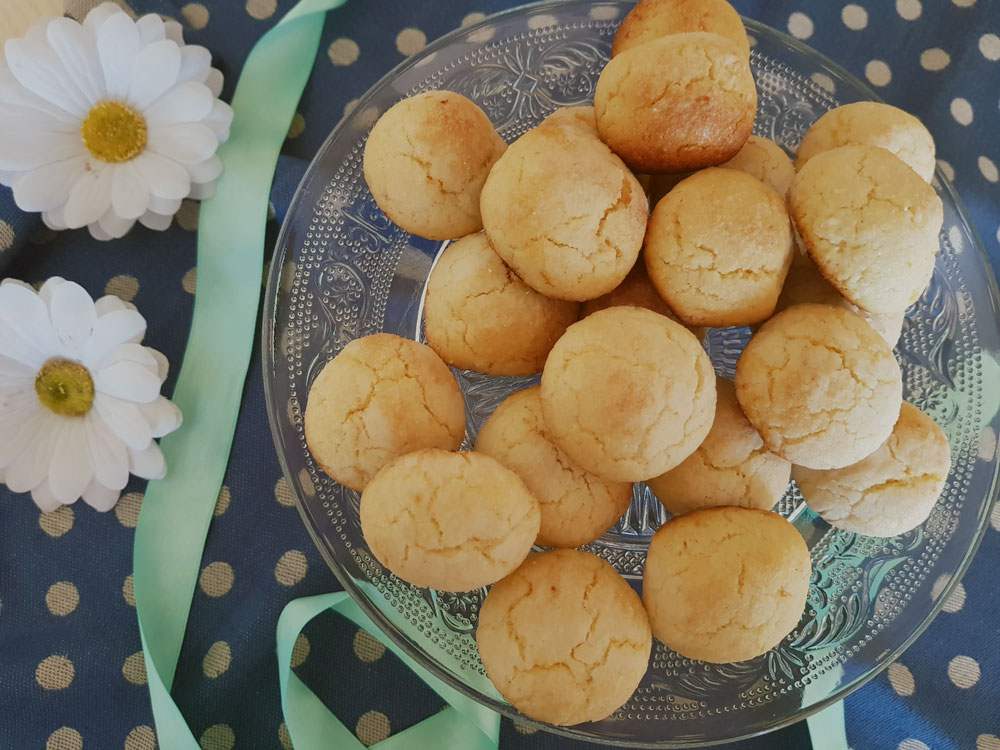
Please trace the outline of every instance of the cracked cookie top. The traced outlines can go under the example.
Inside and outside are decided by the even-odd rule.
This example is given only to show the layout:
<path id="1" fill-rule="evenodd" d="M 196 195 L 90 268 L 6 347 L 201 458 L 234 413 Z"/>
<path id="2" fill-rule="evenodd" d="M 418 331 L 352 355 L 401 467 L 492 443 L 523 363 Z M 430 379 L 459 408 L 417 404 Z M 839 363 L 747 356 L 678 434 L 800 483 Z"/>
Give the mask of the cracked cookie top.
<path id="1" fill-rule="evenodd" d="M 888 440 L 874 453 L 855 464 L 841 469 L 819 471 L 796 467 L 794 474 L 808 505 L 834 527 L 871 536 L 890 537 L 910 531 L 928 518 L 944 487 L 950 467 L 950 446 L 946 435 L 931 418 L 909 403 L 903 402 L 899 417 Z"/>
<path id="2" fill-rule="evenodd" d="M 382 466 L 399 455 L 423 448 L 457 449 L 464 437 L 465 427 L 464 401 L 457 382 L 449 369 L 428 346 L 390 334 L 380 333 L 353 340 L 332 360 L 326 364 L 311 386 L 304 419 L 305 436 L 310 452 L 321 468 L 338 482 L 352 489 L 361 490 Z"/>
<path id="3" fill-rule="evenodd" d="M 364 177 L 377 204 L 390 219 L 407 232 L 430 239 L 453 239 L 481 230 L 482 224 L 479 207 L 480 192 L 490 169 L 507 147 L 483 111 L 467 97 L 448 91 L 429 91 L 402 100 L 386 111 L 372 129 L 366 142 L 363 159 Z"/>
<path id="4" fill-rule="evenodd" d="M 794 526 L 777 514 L 755 509 L 720 507 L 700 510 L 672 519 L 656 532 L 648 549 L 643 584 L 643 599 L 655 637 L 684 657 L 716 663 L 744 661 L 769 651 L 796 627 L 806 604 L 812 562 L 806 544 Z"/>
<path id="5" fill-rule="evenodd" d="M 530 556 L 520 568 L 492 588 L 480 609 L 476 639 L 489 678 L 508 701 L 528 717 L 560 726 L 607 718 L 630 698 L 646 671 L 651 647 L 650 625 L 639 597 L 607 562 L 589 553 L 573 550 L 562 550 Z"/>
<path id="6" fill-rule="evenodd" d="M 384 466 L 363 491 L 359 510 L 363 536 L 375 558 L 401 579 L 418 586 L 454 592 L 471 591 L 493 583 L 513 571 L 526 558 L 539 531 L 539 504 L 519 477 L 488 455 L 430 449 L 407 454 Z"/>
<path id="7" fill-rule="evenodd" d="M 667 35 L 689 32 L 711 32 L 727 38 L 735 43 L 745 57 L 749 57 L 750 51 L 749 41 L 740 16 L 727 0 L 641 0 L 624 18 L 615 35 L 612 46 L 612 57 L 626 50 Z"/>
<path id="8" fill-rule="evenodd" d="M 784 198 L 795 175 L 795 168 L 790 158 L 780 146 L 772 140 L 752 134 L 745 144 L 735 156 L 720 166 L 745 172 L 768 185 Z"/>
<path id="9" fill-rule="evenodd" d="M 840 307 L 805 303 L 786 309 L 764 324 L 751 339 L 737 363 L 735 384 L 738 401 L 751 424 L 759 431 L 768 449 L 797 465 L 818 469 L 839 468 L 856 462 L 875 451 L 889 435 L 899 413 L 902 396 L 901 370 L 886 342 L 862 318 Z"/>

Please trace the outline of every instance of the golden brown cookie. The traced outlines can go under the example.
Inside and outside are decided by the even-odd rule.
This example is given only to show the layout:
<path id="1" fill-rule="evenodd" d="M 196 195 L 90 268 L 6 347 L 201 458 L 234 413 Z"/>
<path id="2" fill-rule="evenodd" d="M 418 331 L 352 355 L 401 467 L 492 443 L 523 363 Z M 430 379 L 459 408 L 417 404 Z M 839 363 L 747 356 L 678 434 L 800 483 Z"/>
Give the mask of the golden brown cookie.
<path id="1" fill-rule="evenodd" d="M 465 427 L 464 399 L 450 370 L 430 348 L 411 340 L 383 332 L 353 340 L 332 360 L 326 364 L 311 386 L 304 421 L 305 437 L 312 456 L 324 471 L 341 484 L 356 490 L 361 490 L 382 466 L 400 455 L 424 448 L 457 449 L 464 437 Z"/>
<path id="2" fill-rule="evenodd" d="M 596 120 L 593 106 L 587 105 L 563 107 L 556 110 L 545 118 L 539 126 L 549 126 L 554 125 L 580 128 L 584 133 L 593 137 L 597 138 Z"/>
<path id="3" fill-rule="evenodd" d="M 757 105 L 756 88 L 746 55 L 736 43 L 716 34 L 693 32 L 662 37 L 627 50 L 612 59 L 602 71 L 596 87 L 594 104 L 600 138 L 634 170 L 651 173 L 688 171 L 722 163 L 736 155 L 751 133 Z"/>
<path id="4" fill-rule="evenodd" d="M 947 436 L 931 418 L 907 402 L 903 402 L 899 417 L 888 440 L 876 451 L 856 464 L 840 469 L 821 471 L 795 467 L 794 476 L 810 508 L 835 527 L 869 536 L 888 537 L 907 532 L 926 521 L 944 488 L 950 468 L 950 448 Z"/>
<path id="5" fill-rule="evenodd" d="M 716 412 L 712 427 L 704 441 L 694 453 L 673 469 L 646 482 L 664 505 L 674 515 L 713 506 L 736 506 L 770 510 L 784 494 L 790 478 L 791 463 L 767 450 L 759 434 L 747 420 L 738 403 L 733 383 L 718 378 Z"/>
<path id="6" fill-rule="evenodd" d="M 745 144 L 735 156 L 720 166 L 742 171 L 747 173 L 773 188 L 782 198 L 786 195 L 795 175 L 795 168 L 791 160 L 782 148 L 772 140 L 759 136 L 751 135 Z"/>
<path id="7" fill-rule="evenodd" d="M 656 206 L 651 216 L 642 255 L 652 283 L 678 317 L 688 325 L 715 327 L 754 325 L 771 316 L 781 290 L 794 250 L 792 231 L 782 197 L 770 187 L 744 172 L 720 168 L 709 168 L 696 173 L 673 188 Z"/>
<path id="8" fill-rule="evenodd" d="M 812 564 L 806 544 L 795 527 L 777 514 L 755 509 L 720 507 L 700 510 L 672 519 L 657 531 L 649 545 L 643 582 L 643 599 L 655 637 L 684 657 L 716 663 L 744 661 L 769 651 L 797 626 L 805 606 Z"/>
<path id="9" fill-rule="evenodd" d="M 942 202 L 934 189 L 906 164 L 885 149 L 871 146 L 843 146 L 816 154 L 799 171 L 789 192 L 789 211 L 802 242 L 822 274 L 849 301 L 870 313 L 900 313 L 918 299 L 930 281 L 939 244 L 938 236 L 943 220 Z"/>
<path id="10" fill-rule="evenodd" d="M 417 586 L 457 592 L 474 590 L 493 583 L 512 572 L 527 556 L 539 531 L 539 504 L 518 476 L 487 455 L 430 449 L 407 454 L 384 466 L 367 486 L 361 496 L 360 519 L 365 540 L 375 558 L 398 577 Z"/>
<path id="11" fill-rule="evenodd" d="M 840 468 L 854 463 L 875 451 L 892 431 L 902 401 L 902 380 L 899 366 L 885 340 L 859 317 L 840 307 L 804 303 L 787 309 L 766 322 L 749 341 L 737 364 L 735 386 L 739 403 L 751 424 L 759 431 L 768 449 L 797 465 L 818 469 Z"/>
<path id="12" fill-rule="evenodd" d="M 551 351 L 540 382 L 544 419 L 554 442 L 582 467 L 606 479 L 626 482 L 644 480 L 673 468 L 693 452 L 708 433 L 715 413 L 715 377 L 711 362 L 697 338 L 681 325 L 646 309 L 634 307 L 614 307 L 599 311 L 571 326 Z"/>
<path id="13" fill-rule="evenodd" d="M 483 111 L 465 96 L 447 91 L 429 91 L 402 100 L 385 112 L 372 129 L 365 146 L 363 161 L 364 177 L 377 204 L 389 218 L 407 232 L 430 239 L 454 239 L 482 229 L 479 204 L 480 192 L 490 170 L 506 147 Z"/>
<path id="14" fill-rule="evenodd" d="M 652 641 L 648 619 L 638 596 L 607 562 L 589 553 L 572 550 L 561 550 L 530 556 L 521 567 L 491 589 L 480 610 L 476 638 L 483 664 L 491 681 L 513 706 L 530 718 L 559 726 L 606 719 L 629 700 L 646 672 Z"/>
<path id="15" fill-rule="evenodd" d="M 497 375 L 526 375 L 541 371 L 549 350 L 578 315 L 578 304 L 547 298 L 527 286 L 493 251 L 484 233 L 476 233 L 450 244 L 438 260 L 427 282 L 424 307 L 425 335 L 430 346 L 451 366 Z"/>
<path id="16" fill-rule="evenodd" d="M 560 127 L 544 124 L 519 137 L 495 165 L 482 189 L 481 204 L 484 227 L 494 249 L 530 287 L 551 298 L 580 301 L 597 297 L 615 288 L 627 274 L 639 253 L 648 215 L 648 200 L 639 183 L 619 158 L 582 126 Z"/>
<path id="17" fill-rule="evenodd" d="M 749 42 L 743 23 L 735 9 L 725 0 L 642 0 L 625 16 L 614 38 L 612 46 L 612 56 L 634 47 L 667 35 L 688 32 L 711 32 L 727 38 L 736 44 L 744 56 L 749 57 L 750 49 Z"/>
<path id="18" fill-rule="evenodd" d="M 541 523 L 537 543 L 545 546 L 576 547 L 593 541 L 616 522 L 628 507 L 632 496 L 632 483 L 606 481 L 578 466 L 551 440 L 544 422 L 539 387 L 532 387 L 509 396 L 490 417 L 478 432 L 476 450 L 491 456 L 519 475 L 541 505 Z"/>

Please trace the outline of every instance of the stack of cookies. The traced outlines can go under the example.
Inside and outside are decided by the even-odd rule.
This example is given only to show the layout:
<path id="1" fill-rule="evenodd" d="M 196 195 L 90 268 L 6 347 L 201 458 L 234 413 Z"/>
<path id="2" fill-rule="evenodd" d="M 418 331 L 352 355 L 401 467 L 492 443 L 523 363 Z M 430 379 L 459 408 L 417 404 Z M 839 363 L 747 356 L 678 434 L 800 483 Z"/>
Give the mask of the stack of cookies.
<path id="1" fill-rule="evenodd" d="M 371 193 L 386 215 L 408 232 L 448 243 L 426 283 L 424 344 L 383 333 L 357 339 L 326 365 L 312 385 L 305 417 L 306 441 L 319 468 L 361 495 L 361 527 L 371 552 L 386 569 L 414 585 L 458 592 L 492 586 L 480 612 L 477 638 L 485 670 L 503 695 L 528 717 L 560 725 L 605 719 L 627 701 L 645 674 L 653 636 L 686 658 L 715 662 L 743 661 L 765 654 L 795 628 L 805 608 L 812 566 L 807 546 L 794 527 L 772 510 L 794 477 L 812 509 L 837 528 L 881 537 L 903 533 L 925 521 L 943 488 L 950 464 L 948 440 L 930 418 L 902 400 L 901 372 L 893 353 L 906 311 L 931 280 L 942 220 L 942 203 L 929 184 L 935 165 L 933 139 L 917 119 L 888 105 L 865 102 L 839 107 L 822 116 L 805 135 L 794 164 L 779 145 L 751 133 L 757 102 L 746 32 L 726 0 L 642 0 L 622 22 L 591 105 L 559 110 L 507 146 L 475 103 L 453 92 L 431 91 L 405 99 L 386 112 L 370 132 L 362 165 Z M 637 482 L 646 482 L 673 516 L 650 541 L 641 599 L 607 562 L 575 548 L 595 540 L 621 518 Z M 542 374 L 540 385 L 516 392 L 500 405 L 478 433 L 473 451 L 459 452 L 467 430 L 463 397 L 449 366 L 498 376 Z M 701 341 L 707 328 L 753 327 L 732 382 L 717 378 Z"/>

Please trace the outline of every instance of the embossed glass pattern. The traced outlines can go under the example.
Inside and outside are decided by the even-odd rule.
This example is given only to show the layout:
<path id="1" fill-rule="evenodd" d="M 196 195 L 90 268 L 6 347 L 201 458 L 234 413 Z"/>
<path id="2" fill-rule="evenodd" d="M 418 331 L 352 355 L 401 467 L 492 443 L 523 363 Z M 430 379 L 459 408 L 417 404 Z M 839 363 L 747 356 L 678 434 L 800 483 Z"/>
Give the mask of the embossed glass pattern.
<path id="1" fill-rule="evenodd" d="M 321 148 L 300 187 L 281 234 L 270 276 L 264 315 L 264 361 L 269 413 L 277 449 L 306 525 L 337 576 L 370 616 L 416 659 L 448 683 L 501 712 L 517 716 L 485 679 L 473 637 L 482 592 L 448 594 L 415 588 L 387 573 L 368 553 L 358 522 L 358 495 L 335 484 L 316 467 L 305 446 L 302 417 L 309 386 L 325 362 L 353 338 L 381 330 L 419 337 L 423 286 L 442 244 L 405 235 L 375 207 L 360 172 L 365 136 L 378 115 L 401 97 L 426 89 L 447 88 L 478 101 L 508 142 L 559 106 L 590 102 L 617 23 L 630 4 L 614 2 L 570 2 L 523 7 L 449 34 L 397 68 L 370 91 Z M 657 643 L 646 677 L 631 701 L 607 721 L 551 731 L 590 741 L 650 747 L 682 747 L 729 740 L 789 724 L 843 696 L 881 670 L 924 629 L 963 572 L 980 539 L 994 494 L 1000 383 L 996 356 L 999 346 L 995 281 L 954 193 L 939 174 L 935 184 L 946 205 L 940 254 L 930 288 L 909 312 L 897 352 L 904 373 L 906 397 L 935 418 L 949 434 L 954 462 L 945 492 L 925 525 L 893 539 L 873 539 L 831 529 L 804 506 L 793 486 L 777 508 L 794 522 L 810 546 L 815 568 L 807 608 L 797 629 L 767 655 L 739 664 L 709 665 L 684 659 Z M 747 20 L 754 43 L 752 63 L 761 96 L 756 129 L 793 152 L 809 123 L 837 103 L 877 98 L 867 87 L 799 42 Z M 668 516 L 646 487 L 638 485 L 633 503 L 618 525 L 589 547 L 639 587 L 648 538 Z M 467 403 L 469 439 L 506 394 L 535 380 L 457 372 Z M 719 372 L 730 377 L 749 332 L 745 329 L 711 330 L 705 343 Z M 931 586 L 940 575 L 951 576 L 950 585 L 933 598 Z M 812 80 L 834 81 L 834 93 Z"/>

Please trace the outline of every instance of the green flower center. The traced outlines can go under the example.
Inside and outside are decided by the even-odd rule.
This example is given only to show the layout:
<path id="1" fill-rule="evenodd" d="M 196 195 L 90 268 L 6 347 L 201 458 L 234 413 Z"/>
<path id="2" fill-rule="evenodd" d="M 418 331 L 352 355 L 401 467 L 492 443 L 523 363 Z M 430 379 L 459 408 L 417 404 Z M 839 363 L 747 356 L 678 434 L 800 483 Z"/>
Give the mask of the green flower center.
<path id="1" fill-rule="evenodd" d="M 40 402 L 55 414 L 68 417 L 81 417 L 87 414 L 92 407 L 94 399 L 94 384 L 88 369 L 77 362 L 60 358 L 54 358 L 47 361 L 42 367 L 35 380 L 35 390 Z"/>
<path id="2" fill-rule="evenodd" d="M 147 145 L 147 124 L 142 114 L 126 104 L 115 101 L 103 101 L 95 105 L 89 112 L 81 125 L 81 134 L 84 144 L 93 156 L 105 162 L 118 163 L 129 161 L 139 155 Z"/>

